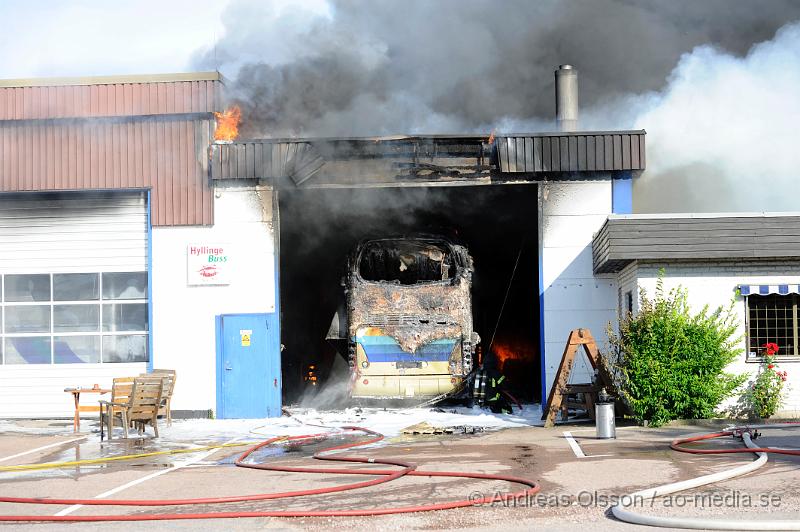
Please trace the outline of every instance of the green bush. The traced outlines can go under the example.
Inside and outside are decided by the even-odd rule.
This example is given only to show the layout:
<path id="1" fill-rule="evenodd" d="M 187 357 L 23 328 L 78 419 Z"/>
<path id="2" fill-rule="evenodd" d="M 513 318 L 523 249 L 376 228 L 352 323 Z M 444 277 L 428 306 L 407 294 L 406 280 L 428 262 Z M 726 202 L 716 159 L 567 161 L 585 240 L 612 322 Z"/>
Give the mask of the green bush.
<path id="1" fill-rule="evenodd" d="M 737 326 L 733 312 L 733 300 L 727 308 L 720 307 L 710 313 L 707 305 L 700 313 L 692 315 L 688 307 L 686 289 L 679 287 L 664 295 L 663 280 L 660 275 L 654 300 L 650 300 L 642 290 L 639 312 L 622 319 L 618 334 L 609 328 L 609 337 L 612 347 L 611 364 L 623 399 L 639 423 L 657 426 L 674 419 L 702 419 L 712 417 L 720 403 L 732 394 L 746 379 L 745 375 L 738 376 L 727 373 L 723 370 L 742 353 L 737 346 L 742 336 L 736 336 Z"/>

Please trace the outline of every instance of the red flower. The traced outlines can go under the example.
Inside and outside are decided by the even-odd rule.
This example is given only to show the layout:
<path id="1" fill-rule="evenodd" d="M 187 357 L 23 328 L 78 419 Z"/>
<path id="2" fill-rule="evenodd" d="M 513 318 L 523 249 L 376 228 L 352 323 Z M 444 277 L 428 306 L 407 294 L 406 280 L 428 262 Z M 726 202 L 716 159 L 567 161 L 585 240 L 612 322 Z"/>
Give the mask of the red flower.
<path id="1" fill-rule="evenodd" d="M 767 367 L 769 368 L 767 369 L 773 369 L 774 367 L 774 365 L 773 364 L 769 364 Z"/>
<path id="2" fill-rule="evenodd" d="M 777 354 L 779 350 L 779 346 L 776 343 L 772 342 L 768 342 L 763 345 L 767 355 L 770 356 Z"/>

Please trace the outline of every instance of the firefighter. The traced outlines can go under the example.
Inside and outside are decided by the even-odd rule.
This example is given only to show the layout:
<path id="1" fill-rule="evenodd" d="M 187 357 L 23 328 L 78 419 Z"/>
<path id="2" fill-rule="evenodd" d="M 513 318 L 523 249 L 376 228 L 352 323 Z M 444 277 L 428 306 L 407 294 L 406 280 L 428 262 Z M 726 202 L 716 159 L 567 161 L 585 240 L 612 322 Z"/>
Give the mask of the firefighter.
<path id="1" fill-rule="evenodd" d="M 493 413 L 499 413 L 512 414 L 512 409 L 507 397 L 503 392 L 507 384 L 507 379 L 497 367 L 497 359 L 493 356 L 487 356 L 484 365 L 485 378 L 484 395 L 484 404 L 490 408 Z"/>

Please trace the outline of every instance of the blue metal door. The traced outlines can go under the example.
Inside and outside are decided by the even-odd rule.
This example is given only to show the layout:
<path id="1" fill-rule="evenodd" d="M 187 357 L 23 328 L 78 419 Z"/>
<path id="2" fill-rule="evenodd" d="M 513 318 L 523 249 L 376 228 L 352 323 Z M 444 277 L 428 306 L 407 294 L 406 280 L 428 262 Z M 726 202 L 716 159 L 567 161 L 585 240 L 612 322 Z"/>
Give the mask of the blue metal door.
<path id="1" fill-rule="evenodd" d="M 281 416 L 281 382 L 280 347 L 276 314 L 235 314 L 217 316 L 217 418 L 253 418 L 276 417 Z"/>

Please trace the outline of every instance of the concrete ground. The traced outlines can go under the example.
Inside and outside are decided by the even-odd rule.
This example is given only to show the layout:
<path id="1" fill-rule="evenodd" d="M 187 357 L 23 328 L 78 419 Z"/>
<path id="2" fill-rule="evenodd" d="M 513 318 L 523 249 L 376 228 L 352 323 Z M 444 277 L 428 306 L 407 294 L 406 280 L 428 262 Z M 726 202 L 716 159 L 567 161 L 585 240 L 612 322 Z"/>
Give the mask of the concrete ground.
<path id="1" fill-rule="evenodd" d="M 637 490 L 730 468 L 754 460 L 751 454 L 703 456 L 675 452 L 669 449 L 671 439 L 716 430 L 708 426 L 672 426 L 664 428 L 618 427 L 616 440 L 595 440 L 592 425 L 571 424 L 549 429 L 538 427 L 514 428 L 472 435 L 398 436 L 379 446 L 348 451 L 343 454 L 396 458 L 417 463 L 420 469 L 499 473 L 536 480 L 542 485 L 540 494 L 513 504 L 499 504 L 415 514 L 340 518 L 259 518 L 194 521 L 159 521 L 141 525 L 161 530 L 350 529 L 438 529 L 571 530 L 591 524 L 594 530 L 627 530 L 646 529 L 614 520 L 608 511 L 615 498 Z M 22 497 L 117 498 L 193 498 L 306 489 L 364 480 L 372 477 L 265 472 L 234 467 L 233 460 L 244 448 L 235 447 L 198 453 L 141 458 L 129 461 L 25 472 L 0 471 L 0 495 Z M 161 508 L 95 507 L 69 508 L 52 505 L 0 504 L 0 515 L 54 515 L 66 511 L 74 515 L 177 513 L 295 509 L 345 509 L 416 505 L 521 489 L 503 482 L 406 476 L 393 482 L 360 490 L 293 499 L 200 506 L 177 506 Z M 798 519 L 800 512 L 800 457 L 771 455 L 767 464 L 758 471 L 733 480 L 646 503 L 636 511 L 661 515 L 742 518 Z M 29 421 L 18 423 L 19 431 L 0 433 L 0 466 L 86 459 L 167 449 L 187 448 L 197 442 L 170 438 L 170 428 L 162 428 L 162 437 L 100 443 L 91 421 L 83 424 L 85 440 L 71 432 L 71 426 L 62 421 Z M 342 467 L 308 458 L 313 452 L 332 444 L 328 442 L 300 447 L 279 447 L 255 455 L 256 461 L 305 466 Z M 13 529 L 44 531 L 60 529 L 101 530 L 131 528 L 130 522 L 104 523 L 0 523 L 0 530 Z M 757 443 L 767 446 L 800 448 L 800 426 L 788 429 L 766 430 Z M 712 441 L 711 446 L 738 447 L 742 443 L 730 438 Z M 333 439 L 334 443 L 354 440 L 352 436 Z M 254 435 L 243 432 L 240 438 L 251 441 Z"/>

